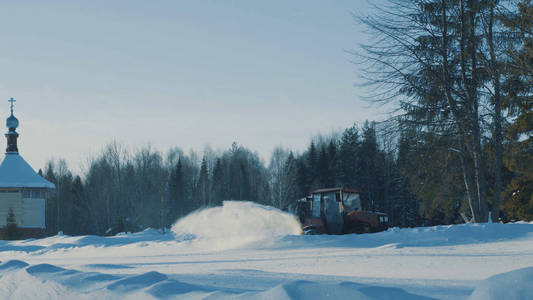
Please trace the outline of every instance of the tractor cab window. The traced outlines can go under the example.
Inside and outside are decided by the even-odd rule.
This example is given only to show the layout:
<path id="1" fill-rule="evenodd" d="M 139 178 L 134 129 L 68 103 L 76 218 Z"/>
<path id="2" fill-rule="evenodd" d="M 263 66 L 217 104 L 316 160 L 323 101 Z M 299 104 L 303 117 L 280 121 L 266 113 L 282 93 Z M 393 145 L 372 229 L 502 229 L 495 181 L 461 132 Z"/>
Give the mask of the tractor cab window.
<path id="1" fill-rule="evenodd" d="M 360 195 L 356 193 L 344 193 L 344 199 L 343 203 L 345 207 L 346 210 L 351 211 L 362 211 L 361 206 Z"/>
<path id="2" fill-rule="evenodd" d="M 312 206 L 312 217 L 320 217 L 320 214 L 321 198 L 320 194 L 315 194 L 313 195 Z"/>
<path id="3" fill-rule="evenodd" d="M 329 193 L 323 193 L 323 207 L 325 220 L 328 228 L 328 231 L 333 234 L 339 234 L 342 232 L 343 224 L 343 217 L 340 210 L 340 203 L 336 199 L 336 193 L 333 192 Z"/>
<path id="4" fill-rule="evenodd" d="M 340 212 L 340 207 L 338 203 L 337 202 L 336 194 L 334 193 L 325 193 L 324 195 L 323 193 L 323 198 L 324 210 L 326 214 L 338 215 Z"/>

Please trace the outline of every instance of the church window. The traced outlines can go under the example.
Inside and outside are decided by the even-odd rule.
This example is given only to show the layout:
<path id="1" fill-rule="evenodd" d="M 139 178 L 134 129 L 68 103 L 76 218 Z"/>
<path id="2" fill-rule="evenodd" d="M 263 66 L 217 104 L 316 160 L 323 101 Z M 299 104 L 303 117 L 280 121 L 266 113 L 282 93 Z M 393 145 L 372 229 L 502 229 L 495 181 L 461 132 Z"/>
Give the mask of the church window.
<path id="1" fill-rule="evenodd" d="M 32 190 L 31 193 L 31 198 L 44 198 L 44 192 L 40 190 Z"/>

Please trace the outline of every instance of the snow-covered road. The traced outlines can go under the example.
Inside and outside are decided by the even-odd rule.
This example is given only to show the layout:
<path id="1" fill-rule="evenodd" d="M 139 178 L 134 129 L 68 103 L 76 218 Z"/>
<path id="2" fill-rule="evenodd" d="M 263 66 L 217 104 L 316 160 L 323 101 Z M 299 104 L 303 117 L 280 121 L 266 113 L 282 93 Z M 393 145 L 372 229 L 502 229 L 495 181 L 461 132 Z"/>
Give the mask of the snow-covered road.
<path id="1" fill-rule="evenodd" d="M 80 237 L 56 236 L 45 239 L 7 242 L 0 240 L 0 299 L 89 299 L 156 298 L 227 299 L 421 299 L 467 299 L 478 286 L 471 299 L 497 299 L 498 291 L 506 291 L 506 300 L 533 297 L 533 223 L 461 225 L 406 229 L 390 229 L 386 232 L 361 235 L 327 236 L 305 236 L 289 234 L 299 229 L 282 213 L 253 204 L 226 204 L 224 208 L 201 212 L 178 222 L 171 232 L 163 234 L 155 230 L 109 237 L 85 236 Z M 208 219 L 230 226 L 230 230 L 214 230 Z M 484 280 L 491 276 L 509 272 L 494 279 Z"/>

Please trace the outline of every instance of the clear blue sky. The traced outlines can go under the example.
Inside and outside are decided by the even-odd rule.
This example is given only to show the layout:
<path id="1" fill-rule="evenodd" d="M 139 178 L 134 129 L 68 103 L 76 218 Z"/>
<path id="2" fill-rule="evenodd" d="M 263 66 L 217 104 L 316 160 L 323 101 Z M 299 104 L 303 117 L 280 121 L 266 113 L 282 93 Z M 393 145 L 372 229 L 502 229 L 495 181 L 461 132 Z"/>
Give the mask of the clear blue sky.
<path id="1" fill-rule="evenodd" d="M 21 122 L 19 144 L 20 152 L 35 169 L 42 167 L 49 158 L 65 158 L 73 169 L 113 139 L 134 149 L 149 143 L 162 152 L 176 145 L 185 150 L 194 149 L 200 152 L 208 144 L 215 148 L 229 148 L 233 140 L 257 152 L 267 161 L 274 146 L 281 145 L 300 151 L 305 149 L 311 137 L 320 132 L 325 134 L 368 119 L 384 118 L 361 99 L 362 89 L 353 86 L 358 80 L 357 67 L 348 61 L 352 58 L 344 51 L 355 48 L 362 37 L 361 30 L 349 14 L 367 9 L 366 1 L 329 1 L 309 0 L 287 1 L 192 1 L 3 1 L 0 5 L 0 102 L 0 115 L 7 117 L 9 113 L 9 97 L 17 98 L 15 114 Z"/>

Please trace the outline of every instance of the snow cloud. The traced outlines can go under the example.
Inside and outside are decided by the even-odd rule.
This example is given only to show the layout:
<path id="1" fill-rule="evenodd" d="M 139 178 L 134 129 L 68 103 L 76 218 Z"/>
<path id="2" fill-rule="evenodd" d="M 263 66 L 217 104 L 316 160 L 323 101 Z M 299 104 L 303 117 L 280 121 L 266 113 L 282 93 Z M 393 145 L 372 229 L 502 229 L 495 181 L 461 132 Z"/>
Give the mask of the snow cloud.
<path id="1" fill-rule="evenodd" d="M 180 219 L 173 225 L 172 230 L 178 237 L 190 236 L 194 237 L 195 242 L 204 243 L 211 250 L 224 250 L 238 247 L 255 242 L 262 241 L 272 241 L 288 235 L 297 235 L 301 234 L 301 226 L 295 216 L 272 207 L 260 205 L 256 203 L 239 201 L 224 201 L 223 206 L 204 209 L 190 214 Z"/>

